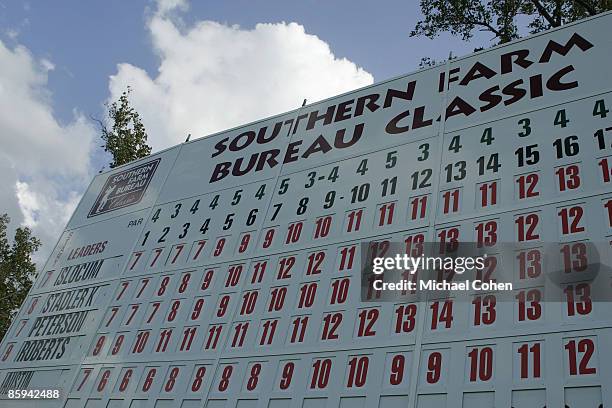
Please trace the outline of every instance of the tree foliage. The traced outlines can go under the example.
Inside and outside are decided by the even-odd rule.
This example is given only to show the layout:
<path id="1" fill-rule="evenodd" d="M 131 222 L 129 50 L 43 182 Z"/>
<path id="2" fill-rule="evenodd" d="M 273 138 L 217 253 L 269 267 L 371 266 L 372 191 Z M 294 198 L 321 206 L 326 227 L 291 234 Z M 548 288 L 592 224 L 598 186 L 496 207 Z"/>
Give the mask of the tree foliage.
<path id="1" fill-rule="evenodd" d="M 147 145 L 147 136 L 145 128 L 138 113 L 129 103 L 129 95 L 131 91 L 130 86 L 122 94 L 118 100 L 107 106 L 109 121 L 113 124 L 110 130 L 100 122 L 104 150 L 112 155 L 113 159 L 109 166 L 113 168 L 128 163 L 139 158 L 148 156 L 151 152 L 151 147 Z"/>
<path id="2" fill-rule="evenodd" d="M 30 229 L 26 227 L 17 229 L 12 243 L 8 240 L 7 231 L 10 219 L 6 213 L 0 216 L 0 340 L 4 336 L 10 325 L 12 319 L 25 299 L 32 285 L 36 271 L 36 267 L 31 257 L 34 252 L 38 250 L 41 244 L 39 240 L 33 236 Z"/>
<path id="3" fill-rule="evenodd" d="M 410 36 L 425 36 L 429 38 L 434 38 L 442 32 L 448 32 L 467 41 L 471 39 L 475 30 L 490 32 L 499 43 L 508 42 L 519 37 L 519 24 L 528 26 L 531 33 L 539 32 L 550 28 L 555 27 L 612 9 L 612 0 L 421 0 L 420 4 L 424 19 L 418 22 Z"/>

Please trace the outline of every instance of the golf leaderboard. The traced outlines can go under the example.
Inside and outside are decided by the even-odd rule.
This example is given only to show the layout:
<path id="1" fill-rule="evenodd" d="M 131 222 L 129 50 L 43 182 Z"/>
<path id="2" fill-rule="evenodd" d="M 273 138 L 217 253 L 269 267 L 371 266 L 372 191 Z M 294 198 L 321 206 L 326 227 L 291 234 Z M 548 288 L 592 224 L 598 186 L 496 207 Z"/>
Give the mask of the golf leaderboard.
<path id="1" fill-rule="evenodd" d="M 612 40 L 608 34 L 612 15 L 608 13 L 309 105 L 281 115 L 182 144 L 95 176 L 0 346 L 0 405 L 4 407 L 427 407 L 612 407 L 612 304 L 592 294 L 612 287 L 612 246 Z M 460 295 L 386 298 L 368 287 L 362 271 L 365 247 L 378 255 L 399 242 L 408 254 L 419 256 L 426 242 L 444 251 L 465 242 L 487 251 L 483 267 L 474 272 L 485 282 L 500 282 L 502 265 L 505 280 L 513 284 L 512 300 L 502 300 L 500 291 L 475 291 Z"/>

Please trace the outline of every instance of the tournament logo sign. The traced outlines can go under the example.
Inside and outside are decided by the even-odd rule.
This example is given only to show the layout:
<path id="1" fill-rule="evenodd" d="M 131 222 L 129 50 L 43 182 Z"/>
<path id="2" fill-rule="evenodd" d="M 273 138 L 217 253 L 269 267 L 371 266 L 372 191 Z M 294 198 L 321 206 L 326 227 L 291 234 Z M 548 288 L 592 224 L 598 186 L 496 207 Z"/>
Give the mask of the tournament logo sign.
<path id="1" fill-rule="evenodd" d="M 88 218 L 132 205 L 140 202 L 156 170 L 161 159 L 159 158 L 155 160 L 147 162 L 137 166 L 109 176 L 88 215 Z"/>

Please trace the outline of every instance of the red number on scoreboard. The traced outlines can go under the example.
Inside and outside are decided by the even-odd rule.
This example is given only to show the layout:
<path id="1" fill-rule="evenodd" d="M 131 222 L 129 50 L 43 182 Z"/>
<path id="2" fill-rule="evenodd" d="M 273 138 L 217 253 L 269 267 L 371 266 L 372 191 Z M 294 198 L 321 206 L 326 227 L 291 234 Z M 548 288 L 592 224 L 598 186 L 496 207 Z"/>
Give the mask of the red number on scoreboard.
<path id="1" fill-rule="evenodd" d="M 349 359 L 348 364 L 348 371 L 347 388 L 361 388 L 366 384 L 369 364 L 369 357 L 365 356 L 354 356 Z"/>
<path id="2" fill-rule="evenodd" d="M 150 368 L 147 372 L 145 377 L 141 388 L 142 392 L 146 393 L 150 390 L 153 383 L 155 379 L 155 377 L 157 373 L 157 368 Z"/>
<path id="3" fill-rule="evenodd" d="M 205 240 L 201 240 L 194 242 L 192 252 L 193 254 L 191 258 L 191 261 L 197 261 L 201 254 L 202 254 L 205 247 L 207 241 Z"/>
<path id="4" fill-rule="evenodd" d="M 289 256 L 287 257 L 280 258 L 279 263 L 278 271 L 276 279 L 278 280 L 287 279 L 291 278 L 291 271 L 296 262 L 295 256 Z"/>
<path id="5" fill-rule="evenodd" d="M 406 363 L 406 357 L 402 354 L 398 354 L 393 356 L 391 362 L 390 368 L 389 383 L 390 385 L 395 386 L 401 385 L 404 379 L 404 374 Z"/>
<path id="6" fill-rule="evenodd" d="M 210 325 L 208 329 L 208 335 L 205 344 L 205 350 L 215 350 L 219 343 L 219 340 L 223 329 L 223 325 Z"/>
<path id="7" fill-rule="evenodd" d="M 226 237 L 219 237 L 216 242 L 215 245 L 212 256 L 213 255 L 214 257 L 218 257 L 222 255 L 227 239 Z"/>
<path id="8" fill-rule="evenodd" d="M 473 326 L 490 325 L 494 323 L 496 319 L 496 297 L 493 295 L 486 295 L 482 296 L 476 296 L 472 302 L 472 304 L 474 307 L 474 313 Z"/>
<path id="9" fill-rule="evenodd" d="M 232 338 L 231 345 L 232 348 L 241 347 L 243 346 L 248 330 L 249 326 L 249 322 L 240 322 L 233 327 L 234 334 Z"/>
<path id="10" fill-rule="evenodd" d="M 111 370 L 110 369 L 106 369 L 101 372 L 100 379 L 97 386 L 97 390 L 98 392 L 102 392 L 105 388 L 108 383 L 111 374 Z"/>
<path id="11" fill-rule="evenodd" d="M 197 327 L 185 327 L 183 330 L 183 334 L 179 349 L 179 351 L 190 351 L 194 339 L 195 339 L 197 332 Z"/>
<path id="12" fill-rule="evenodd" d="M 134 252 L 132 256 L 132 260 L 131 260 L 129 269 L 130 271 L 135 269 L 135 268 L 143 254 L 143 252 L 141 251 L 139 252 Z"/>
<path id="13" fill-rule="evenodd" d="M 313 370 L 312 369 L 310 388 L 313 389 L 323 389 L 327 388 L 329 381 L 332 365 L 332 360 L 328 358 L 320 360 L 318 359 L 313 362 L 312 366 Z"/>
<path id="14" fill-rule="evenodd" d="M 339 271 L 349 270 L 353 268 L 357 247 L 353 245 L 354 246 L 342 247 L 339 252 L 340 256 Z"/>
<path id="15" fill-rule="evenodd" d="M 183 251 L 185 244 L 177 244 L 172 248 L 170 258 L 170 264 L 172 265 L 176 263 L 180 256 Z"/>
<path id="16" fill-rule="evenodd" d="M 394 333 L 410 333 L 415 327 L 416 321 L 415 321 L 417 310 L 417 304 L 399 304 L 395 309 L 395 316 L 396 314 L 394 329 Z"/>
<path id="17" fill-rule="evenodd" d="M 427 213 L 427 208 L 428 196 L 423 196 L 413 197 L 410 199 L 409 212 L 409 218 L 413 221 L 417 220 L 424 219 Z"/>
<path id="18" fill-rule="evenodd" d="M 541 259 L 542 257 L 541 251 L 538 249 L 530 249 L 530 250 L 518 252 L 516 259 L 518 260 L 519 272 L 519 277 L 521 280 L 528 279 L 533 279 L 537 278 L 541 275 L 542 269 Z"/>
<path id="19" fill-rule="evenodd" d="M 581 339 L 573 339 L 566 342 L 564 347 L 568 354 L 568 370 L 570 376 L 583 375 L 592 375 L 598 373 L 595 364 L 592 360 L 594 356 L 596 348 L 594 340 L 590 338 L 583 338 Z"/>
<path id="20" fill-rule="evenodd" d="M 560 219 L 561 223 L 561 231 L 562 235 L 574 234 L 584 232 L 585 230 L 584 226 L 580 225 L 582 218 L 584 214 L 584 209 L 580 206 L 573 206 L 568 208 L 562 208 L 558 211 L 558 215 Z"/>
<path id="21" fill-rule="evenodd" d="M 182 294 L 188 289 L 189 283 L 191 279 L 191 273 L 184 273 L 181 278 L 180 283 L 177 289 L 178 293 Z"/>
<path id="22" fill-rule="evenodd" d="M 364 209 L 357 209 L 348 211 L 346 217 L 347 219 L 345 232 L 350 233 L 359 231 L 361 227 L 364 211 Z"/>
<path id="23" fill-rule="evenodd" d="M 536 240 L 540 238 L 538 231 L 539 222 L 540 218 L 538 213 L 529 213 L 531 214 L 526 214 L 515 217 L 515 223 L 517 227 L 517 240 L 520 242 Z"/>
<path id="24" fill-rule="evenodd" d="M 453 319 L 453 301 L 450 299 L 442 301 L 435 301 L 430 304 L 430 308 L 432 312 L 431 326 L 431 330 L 435 330 L 439 328 L 440 323 L 444 323 L 444 328 L 451 328 Z"/>
<path id="25" fill-rule="evenodd" d="M 300 343 L 304 341 L 305 334 L 309 319 L 309 316 L 297 316 L 291 323 L 292 327 L 290 341 L 290 343 Z"/>
<path id="26" fill-rule="evenodd" d="M 588 267 L 587 245 L 583 242 L 576 242 L 574 243 L 562 245 L 560 251 L 565 273 L 584 272 Z"/>
<path id="27" fill-rule="evenodd" d="M 339 304 L 343 304 L 347 300 L 350 283 L 350 278 L 346 277 L 347 278 L 334 279 L 331 283 L 331 295 L 329 305 Z"/>
<path id="28" fill-rule="evenodd" d="M 538 320 L 542 315 L 542 307 L 540 303 L 542 297 L 542 293 L 540 289 L 534 288 L 535 289 L 520 290 L 515 297 L 518 301 L 517 305 L 518 309 L 518 321 L 521 322 L 526 320 L 533 321 Z"/>
<path id="29" fill-rule="evenodd" d="M 442 370 L 442 354 L 439 352 L 432 352 L 427 359 L 427 365 L 426 380 L 428 384 L 434 384 L 440 381 Z"/>
<path id="30" fill-rule="evenodd" d="M 496 220 L 492 220 L 490 221 L 480 222 L 476 224 L 475 228 L 477 245 L 479 248 L 484 246 L 489 247 L 494 246 L 497 242 L 497 236 L 498 224 Z"/>
<path id="31" fill-rule="evenodd" d="M 578 284 L 566 285 L 563 291 L 566 296 L 567 310 L 567 316 L 570 317 L 578 315 L 587 315 L 592 312 L 591 289 L 591 285 L 588 283 L 576 283 Z"/>
<path id="32" fill-rule="evenodd" d="M 121 381 L 119 384 L 119 392 L 124 392 L 130 384 L 130 380 L 134 371 L 132 368 L 128 368 L 123 374 L 123 377 L 121 377 Z"/>
<path id="33" fill-rule="evenodd" d="M 105 325 L 105 327 L 109 327 L 112 322 L 120 309 L 119 307 L 112 307 L 109 313 L 110 316 L 109 317 Z"/>
<path id="34" fill-rule="evenodd" d="M 231 377 L 233 372 L 233 367 L 232 365 L 228 365 L 223 368 L 220 379 L 218 385 L 218 391 L 223 392 L 227 390 L 229 386 Z"/>
<path id="35" fill-rule="evenodd" d="M 516 182 L 518 186 L 518 196 L 519 200 L 531 198 L 539 196 L 538 186 L 539 178 L 538 173 L 532 173 L 528 174 L 521 175 L 516 178 Z"/>
<path id="36" fill-rule="evenodd" d="M 245 253 L 248 250 L 249 244 L 251 241 L 251 237 L 252 237 L 250 232 L 247 232 L 243 234 L 239 240 L 239 244 L 237 250 L 238 253 L 241 254 Z"/>
<path id="37" fill-rule="evenodd" d="M 216 317 L 219 318 L 223 318 L 227 312 L 231 297 L 230 295 L 224 295 L 220 296 L 219 301 L 217 306 Z"/>
<path id="38" fill-rule="evenodd" d="M 142 353 L 144 350 L 150 336 L 150 331 L 139 331 L 136 335 L 136 339 L 134 345 L 132 349 L 132 353 Z"/>
<path id="39" fill-rule="evenodd" d="M 262 260 L 264 261 L 259 261 L 254 264 L 253 271 L 250 283 L 254 285 L 254 284 L 261 283 L 263 279 L 268 262 L 267 260 Z"/>
<path id="40" fill-rule="evenodd" d="M 261 327 L 262 327 L 260 331 L 261 333 L 259 344 L 260 346 L 268 345 L 272 345 L 274 337 L 278 324 L 279 320 L 277 319 L 267 320 L 263 321 Z"/>
<path id="41" fill-rule="evenodd" d="M 333 217 L 331 215 L 327 215 L 329 216 L 320 217 L 315 220 L 315 228 L 314 239 L 326 238 L 330 234 Z"/>
<path id="42" fill-rule="evenodd" d="M 321 267 L 325 259 L 326 254 L 325 251 L 319 251 L 308 254 L 307 261 L 306 274 L 308 276 L 313 275 L 320 274 L 322 270 Z"/>
<path id="43" fill-rule="evenodd" d="M 484 269 L 476 269 L 476 279 L 485 282 L 494 282 L 497 280 L 493 276 L 498 264 L 498 255 L 488 255 L 484 260 Z"/>
<path id="44" fill-rule="evenodd" d="M 274 312 L 281 311 L 283 308 L 287 293 L 287 287 L 277 287 L 271 288 L 270 294 L 267 311 L 270 312 Z"/>
<path id="45" fill-rule="evenodd" d="M 497 205 L 498 187 L 498 180 L 495 181 L 486 182 L 478 184 L 477 189 L 480 200 L 477 200 L 477 203 L 479 203 L 481 208 Z"/>
<path id="46" fill-rule="evenodd" d="M 441 254 L 454 252 L 457 250 L 459 242 L 459 229 L 456 227 L 451 227 L 453 228 L 443 229 L 438 231 L 437 235 L 439 239 L 439 253 Z"/>
<path id="47" fill-rule="evenodd" d="M 149 324 L 152 322 L 159 309 L 161 305 L 161 302 L 152 302 L 150 307 L 151 311 L 147 320 L 146 323 Z"/>
<path id="48" fill-rule="evenodd" d="M 167 329 L 162 329 L 160 332 L 159 339 L 156 346 L 155 351 L 156 352 L 166 352 L 167 348 L 172 336 L 173 331 L 172 327 Z"/>
<path id="49" fill-rule="evenodd" d="M 246 389 L 249 391 L 254 391 L 257 387 L 259 383 L 259 377 L 261 373 L 262 369 L 262 364 L 260 363 L 254 363 L 253 365 L 252 363 L 250 370 L 249 369 L 249 374 L 246 385 Z"/>
<path id="50" fill-rule="evenodd" d="M 151 256 L 151 261 L 148 268 L 152 268 L 156 267 L 157 263 L 161 258 L 161 254 L 163 253 L 164 249 L 163 247 L 159 248 L 154 248 Z"/>
<path id="51" fill-rule="evenodd" d="M 240 265 L 233 265 L 228 268 L 227 279 L 226 277 L 225 286 L 226 288 L 233 287 L 237 286 L 239 284 L 243 269 L 243 265 L 239 264 Z"/>
<path id="52" fill-rule="evenodd" d="M 120 283 L 121 288 L 115 300 L 120 300 L 123 295 L 125 291 L 128 287 L 130 283 L 129 281 L 124 281 Z"/>
<path id="53" fill-rule="evenodd" d="M 165 294 L 171 279 L 171 277 L 169 276 L 165 276 L 160 279 L 160 285 L 158 289 L 156 294 L 161 297 Z"/>
<path id="54" fill-rule="evenodd" d="M 393 224 L 394 215 L 396 203 L 394 202 L 388 202 L 390 203 L 385 203 L 378 206 L 378 215 L 377 226 L 381 227 L 386 226 Z"/>
<path id="55" fill-rule="evenodd" d="M 297 243 L 300 239 L 303 228 L 303 221 L 299 221 L 294 223 L 290 223 L 287 230 L 287 234 L 285 240 L 285 244 L 292 244 Z"/>
<path id="56" fill-rule="evenodd" d="M 323 326 L 321 338 L 323 340 L 336 340 L 339 336 L 337 332 L 341 323 L 343 319 L 343 314 L 339 312 L 335 313 L 329 313 L 324 315 L 323 320 Z"/>
<path id="57" fill-rule="evenodd" d="M 166 320 L 168 321 L 166 322 L 171 322 L 175 320 L 179 312 L 181 301 L 179 300 L 173 300 L 171 303 Z"/>
<path id="58" fill-rule="evenodd" d="M 197 298 L 194 303 L 194 306 L 192 312 L 190 316 L 190 319 L 194 321 L 199 319 L 205 303 L 205 298 Z"/>
<path id="59" fill-rule="evenodd" d="M 256 291 L 248 291 L 243 293 L 242 297 L 242 301 L 239 314 L 242 316 L 252 314 L 254 310 L 256 305 L 259 291 L 255 290 Z"/>
<path id="60" fill-rule="evenodd" d="M 198 392 L 202 387 L 204 380 L 205 375 L 207 370 L 206 366 L 196 366 L 193 380 L 191 384 L 191 391 L 194 392 Z"/>
<path id="61" fill-rule="evenodd" d="M 208 269 L 204 274 L 202 283 L 200 288 L 203 292 L 204 291 L 211 287 L 210 286 L 212 282 L 214 275 L 214 270 L 212 269 Z"/>
<path id="62" fill-rule="evenodd" d="M 87 368 L 82 370 L 83 376 L 82 374 L 82 379 L 79 385 L 76 389 L 77 392 L 81 390 L 93 371 L 93 368 Z"/>
<path id="63" fill-rule="evenodd" d="M 449 190 L 442 192 L 442 210 L 443 214 L 456 213 L 459 209 L 460 193 L 460 189 L 452 189 L 454 190 Z"/>
<path id="64" fill-rule="evenodd" d="M 517 352 L 519 356 L 520 376 L 521 379 L 533 379 L 541 377 L 541 343 L 536 342 L 534 343 L 528 343 L 520 344 L 517 349 Z"/>
<path id="65" fill-rule="evenodd" d="M 557 176 L 559 191 L 562 192 L 579 188 L 581 183 L 579 172 L 579 166 L 575 164 L 556 168 L 555 173 Z"/>
<path id="66" fill-rule="evenodd" d="M 295 363 L 290 361 L 284 364 L 281 372 L 279 384 L 279 388 L 282 390 L 286 390 L 290 388 L 293 375 L 295 368 Z"/>
<path id="67" fill-rule="evenodd" d="M 172 392 L 176 383 L 177 378 L 180 372 L 180 368 L 178 367 L 174 367 L 169 370 L 169 372 L 168 377 L 164 385 L 164 391 L 167 392 Z"/>
<path id="68" fill-rule="evenodd" d="M 317 282 L 311 282 L 309 283 L 305 283 L 300 286 L 299 292 L 299 296 L 297 308 L 299 309 L 312 307 L 314 305 L 318 284 Z"/>
<path id="69" fill-rule="evenodd" d="M 106 336 L 102 335 L 97 339 L 97 340 L 92 351 L 92 355 L 94 356 L 98 356 L 100 353 L 104 345 L 106 340 Z"/>
<path id="70" fill-rule="evenodd" d="M 111 350 L 111 355 L 116 355 L 120 352 L 121 348 L 122 345 L 125 338 L 125 335 L 123 334 L 119 334 L 116 338 L 113 346 Z"/>
<path id="71" fill-rule="evenodd" d="M 364 309 L 360 310 L 358 314 L 358 318 L 357 337 L 371 337 L 376 335 L 376 330 L 374 327 L 378 318 L 380 314 L 379 310 L 375 308 L 371 309 Z"/>
<path id="72" fill-rule="evenodd" d="M 272 246 L 276 230 L 274 226 L 271 228 L 267 229 L 264 234 L 264 237 L 262 243 L 262 247 L 263 249 L 267 249 L 271 247 Z"/>
<path id="73" fill-rule="evenodd" d="M 140 288 L 139 288 L 137 293 L 136 296 L 137 299 L 140 298 L 148 285 L 150 280 L 150 278 L 145 278 L 140 281 Z"/>
<path id="74" fill-rule="evenodd" d="M 127 319 L 124 324 L 125 326 L 129 326 L 132 322 L 139 309 L 140 305 L 138 304 L 134 304 L 129 306 Z"/>
<path id="75" fill-rule="evenodd" d="M 480 381 L 485 382 L 490 380 L 493 375 L 493 349 L 487 346 L 487 347 L 478 348 L 478 347 L 473 348 L 468 352 L 469 366 L 470 373 L 469 374 L 469 381 L 472 382 Z"/>
<path id="76" fill-rule="evenodd" d="M 405 236 L 404 242 L 406 246 L 405 249 L 406 254 L 412 257 L 420 257 L 424 252 L 424 247 L 423 245 L 425 241 L 425 235 L 421 233 L 417 234 Z"/>

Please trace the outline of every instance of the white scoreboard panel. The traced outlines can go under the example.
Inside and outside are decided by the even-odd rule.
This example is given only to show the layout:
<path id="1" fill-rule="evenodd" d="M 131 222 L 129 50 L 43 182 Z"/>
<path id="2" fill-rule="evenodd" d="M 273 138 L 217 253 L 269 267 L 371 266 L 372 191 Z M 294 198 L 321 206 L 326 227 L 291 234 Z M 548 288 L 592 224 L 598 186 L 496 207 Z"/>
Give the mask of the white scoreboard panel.
<path id="1" fill-rule="evenodd" d="M 612 13 L 604 15 L 310 105 L 291 112 L 172 148 L 96 177 L 83 198 L 0 347 L 0 406 L 114 407 L 572 407 L 612 406 L 612 321 L 608 303 L 590 298 L 591 281 L 568 280 L 557 303 L 542 300 L 550 287 L 542 271 L 548 267 L 580 270 L 586 243 L 599 243 L 601 265 L 610 265 L 612 231 Z M 512 263 L 522 300 L 496 303 L 494 297 L 456 304 L 452 297 L 410 302 L 362 302 L 359 270 L 361 242 L 406 242 L 407 251 L 423 242 L 478 242 L 488 247 L 491 260 L 485 272 L 494 276 L 497 262 Z M 17 401 L 8 397 L 13 390 L 60 390 L 59 398 Z M 510 256 L 496 250 L 500 243 L 515 243 L 517 250 Z M 603 267 L 603 286 L 612 283 Z"/>

